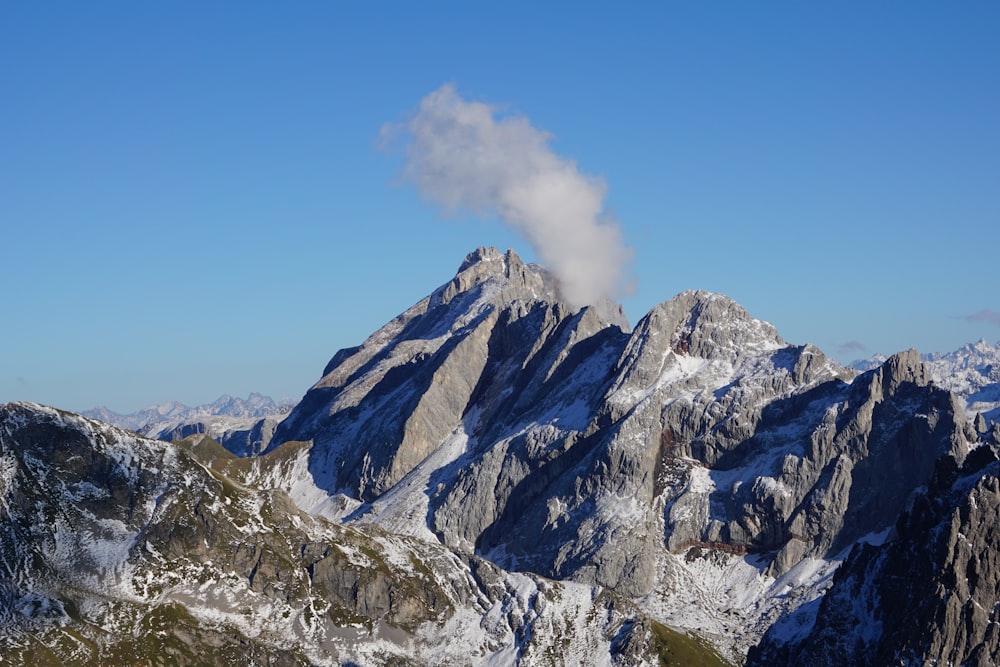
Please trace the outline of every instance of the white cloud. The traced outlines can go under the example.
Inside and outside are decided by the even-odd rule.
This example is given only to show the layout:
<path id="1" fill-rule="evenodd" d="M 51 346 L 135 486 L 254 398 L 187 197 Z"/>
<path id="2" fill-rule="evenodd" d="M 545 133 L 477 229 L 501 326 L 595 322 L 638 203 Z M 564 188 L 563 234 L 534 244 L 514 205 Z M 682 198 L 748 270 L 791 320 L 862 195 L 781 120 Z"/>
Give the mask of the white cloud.
<path id="1" fill-rule="evenodd" d="M 602 179 L 581 174 L 574 162 L 556 155 L 549 146 L 551 135 L 532 126 L 528 119 L 519 115 L 498 116 L 495 106 L 463 99 L 452 85 L 445 85 L 422 98 L 418 111 L 402 124 L 383 128 L 385 136 L 401 129 L 407 139 L 404 178 L 413 182 L 425 197 L 443 206 L 449 214 L 463 209 L 485 217 L 496 216 L 527 239 L 541 261 L 558 279 L 563 298 L 575 307 L 592 304 L 605 297 L 621 296 L 625 288 L 626 268 L 633 252 L 625 246 L 619 226 L 602 210 L 606 187 Z"/>
<path id="2" fill-rule="evenodd" d="M 850 341 L 837 345 L 838 352 L 843 354 L 850 353 L 862 353 L 868 350 L 868 347 L 862 342 L 855 340 Z"/>

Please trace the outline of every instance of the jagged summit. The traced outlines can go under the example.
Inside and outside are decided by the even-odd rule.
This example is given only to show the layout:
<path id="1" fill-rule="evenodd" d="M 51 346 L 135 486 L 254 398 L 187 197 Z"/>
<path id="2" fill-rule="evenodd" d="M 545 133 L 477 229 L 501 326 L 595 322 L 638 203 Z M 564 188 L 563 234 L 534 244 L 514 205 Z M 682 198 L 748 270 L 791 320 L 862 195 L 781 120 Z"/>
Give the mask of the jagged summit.
<path id="1" fill-rule="evenodd" d="M 430 297 L 432 306 L 450 303 L 456 296 L 478 290 L 482 291 L 484 296 L 494 303 L 527 302 L 538 301 L 555 302 L 559 301 L 555 277 L 540 266 L 525 264 L 512 249 L 503 254 L 496 247 L 481 247 L 467 255 L 454 279 L 437 289 Z"/>
<path id="2" fill-rule="evenodd" d="M 966 413 L 970 420 L 978 421 L 980 430 L 988 430 L 1000 423 L 1000 340 L 993 346 L 984 338 L 976 342 L 967 344 L 952 352 L 923 354 L 919 355 L 928 377 L 940 386 L 951 391 L 964 400 Z M 870 370 L 880 366 L 886 362 L 886 358 L 880 354 L 872 358 L 853 362 L 852 367 L 861 370 Z"/>
<path id="3" fill-rule="evenodd" d="M 281 414 L 291 407 L 291 402 L 287 399 L 276 401 L 268 396 L 252 391 L 246 399 L 224 394 L 213 402 L 191 407 L 176 401 L 172 401 L 148 407 L 130 414 L 119 414 L 104 407 L 100 407 L 82 412 L 82 415 L 124 428 L 148 434 L 167 426 L 190 422 L 202 417 L 216 416 L 247 419 L 260 418 Z"/>
<path id="4" fill-rule="evenodd" d="M 888 528 L 910 491 L 926 481 L 938 456 L 963 449 L 965 433 L 947 393 L 930 386 L 925 370 L 913 353 L 903 353 L 860 379 L 811 345 L 788 345 L 771 324 L 755 318 L 730 297 L 705 291 L 685 291 L 653 308 L 630 332 L 618 305 L 574 311 L 558 298 L 558 286 L 547 271 L 494 248 L 479 248 L 464 259 L 456 276 L 356 347 L 337 353 L 324 375 L 280 427 L 272 446 L 291 440 L 309 442 L 307 471 L 326 500 L 309 495 L 311 510 L 356 524 L 372 523 L 487 558 L 505 567 L 609 587 L 624 595 L 667 601 L 676 577 L 696 576 L 682 556 L 695 549 L 754 555 L 756 577 L 779 577 L 809 562 L 832 563 L 853 541 Z M 800 603 L 762 590 L 738 613 L 715 618 L 710 603 L 690 625 L 710 621 L 745 645 L 759 636 L 763 616 Z M 659 610 L 684 626 L 691 610 L 666 601 Z M 874 502 L 860 492 L 885 474 Z"/>
<path id="5" fill-rule="evenodd" d="M 459 268 L 458 273 L 461 273 L 472 266 L 481 263 L 487 263 L 497 261 L 505 262 L 517 256 L 511 248 L 505 253 L 501 253 L 498 248 L 491 246 L 481 246 L 468 254 Z"/>
<path id="6" fill-rule="evenodd" d="M 608 302 L 576 311 L 559 298 L 555 278 L 541 267 L 524 263 L 512 250 L 502 254 L 495 248 L 480 248 L 466 256 L 457 275 L 369 337 L 361 346 L 339 351 L 326 367 L 321 378 L 275 432 L 272 447 L 289 440 L 314 440 L 324 455 L 312 465 L 323 489 L 348 491 L 357 498 L 369 499 L 391 487 L 436 449 L 484 395 L 507 393 L 511 401 L 526 401 L 527 395 L 511 395 L 512 384 L 503 384 L 503 376 L 538 375 L 542 381 L 588 362 L 585 351 L 602 339 L 624 336 L 629 328 L 621 306 Z M 491 414 L 505 414 L 496 401 L 484 410 Z"/>
<path id="7" fill-rule="evenodd" d="M 443 303 L 447 303 L 457 294 L 468 291 L 481 284 L 488 286 L 493 301 L 506 303 L 521 301 L 525 302 L 540 301 L 559 303 L 561 307 L 571 311 L 578 310 L 567 303 L 562 297 L 558 279 L 541 265 L 524 263 L 512 248 L 503 253 L 495 247 L 480 247 L 466 256 L 453 280 L 435 291 L 435 296 L 439 293 Z M 620 305 L 609 299 L 605 299 L 584 308 L 593 312 L 602 320 L 625 330 L 630 328 L 623 310 Z"/>
<path id="8" fill-rule="evenodd" d="M 969 343 L 950 353 L 932 353 L 925 356 L 928 361 L 934 361 L 951 360 L 965 367 L 976 364 L 1000 354 L 1000 341 L 993 345 L 985 338 L 980 338 L 977 342 Z"/>
<path id="9" fill-rule="evenodd" d="M 713 358 L 723 355 L 733 360 L 740 355 L 755 351 L 775 350 L 786 345 L 771 324 L 752 317 L 741 305 L 725 295 L 699 290 L 688 290 L 653 308 L 637 327 L 662 332 L 670 332 L 670 347 L 676 353 L 705 358 Z"/>

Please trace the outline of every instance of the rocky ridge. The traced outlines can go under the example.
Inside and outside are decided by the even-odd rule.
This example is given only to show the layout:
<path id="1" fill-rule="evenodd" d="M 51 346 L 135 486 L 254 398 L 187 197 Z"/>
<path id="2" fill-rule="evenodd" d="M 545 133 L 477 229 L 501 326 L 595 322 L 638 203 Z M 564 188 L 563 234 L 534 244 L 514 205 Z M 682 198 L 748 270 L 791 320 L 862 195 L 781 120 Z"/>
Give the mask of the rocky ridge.
<path id="1" fill-rule="evenodd" d="M 729 298 L 705 292 L 685 292 L 653 309 L 632 331 L 611 307 L 573 310 L 558 300 L 558 288 L 544 272 L 522 263 L 514 254 L 482 249 L 466 258 L 457 277 L 355 348 L 339 352 L 275 435 L 271 448 L 291 440 L 307 442 L 308 472 L 331 502 L 311 508 L 352 525 L 375 524 L 488 559 L 505 568 L 605 587 L 639 601 L 656 617 L 679 627 L 700 628 L 737 660 L 777 616 L 821 595 L 832 571 L 853 543 L 890 528 L 911 493 L 927 482 L 939 456 L 963 455 L 975 438 L 952 394 L 932 384 L 915 351 L 899 354 L 862 376 L 833 362 L 814 347 L 787 345 L 770 325 L 755 319 Z M 677 604 L 679 582 L 692 581 L 704 554 L 717 573 L 736 566 L 753 571 L 756 583 L 736 601 L 698 595 L 698 614 Z M 806 568 L 813 574 L 795 600 L 787 600 L 782 577 Z M 292 479 L 273 481 L 297 497 Z"/>
<path id="2" fill-rule="evenodd" d="M 302 513 L 282 491 L 247 486 L 251 460 L 237 458 L 207 438 L 194 438 L 182 446 L 143 438 L 107 425 L 34 404 L 16 403 L 0 406 L 0 563 L 6 573 L 0 593 L 0 645 L 5 660 L 17 664 L 205 664 L 206 655 L 223 664 L 302 665 L 379 664 L 655 664 L 668 646 L 664 639 L 692 642 L 667 630 L 610 591 L 503 570 L 480 558 L 461 556 L 440 545 L 388 533 L 372 526 L 345 527 Z"/>
<path id="3" fill-rule="evenodd" d="M 880 544 L 858 543 L 837 573 L 828 594 L 808 607 L 803 607 L 774 625 L 750 654 L 747 665 L 800 664 L 823 665 L 918 665 L 931 664 L 993 666 L 1000 655 L 1000 525 L 1000 483 L 996 442 L 980 446 L 961 461 L 950 455 L 941 459 L 928 487 L 916 494 L 893 528 L 891 538 Z"/>
<path id="4" fill-rule="evenodd" d="M 922 354 L 921 358 L 931 378 L 940 386 L 953 392 L 964 400 L 966 413 L 980 433 L 986 433 L 1000 423 L 1000 342 L 991 345 L 985 338 L 948 353 L 934 353 Z M 877 356 L 870 359 L 855 361 L 852 366 L 860 370 L 867 370 L 877 367 L 884 362 L 884 358 Z"/>

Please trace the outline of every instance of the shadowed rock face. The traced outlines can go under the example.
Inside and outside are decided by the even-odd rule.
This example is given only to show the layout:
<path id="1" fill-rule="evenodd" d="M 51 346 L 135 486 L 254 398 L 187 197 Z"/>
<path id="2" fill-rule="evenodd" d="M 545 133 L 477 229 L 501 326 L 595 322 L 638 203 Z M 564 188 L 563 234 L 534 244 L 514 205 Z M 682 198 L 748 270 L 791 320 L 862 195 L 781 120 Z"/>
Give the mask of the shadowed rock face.
<path id="1" fill-rule="evenodd" d="M 473 407 L 480 406 L 492 415 L 517 406 L 496 400 L 501 394 L 510 395 L 514 386 L 502 384 L 507 381 L 524 383 L 524 378 L 514 378 L 512 366 L 538 365 L 547 354 L 563 352 L 567 344 L 587 338 L 609 326 L 626 327 L 621 308 L 610 304 L 576 313 L 557 298 L 558 288 L 552 277 L 541 269 L 525 265 L 512 251 L 502 255 L 494 249 L 481 249 L 467 257 L 456 277 L 371 336 L 361 347 L 339 352 L 325 369 L 323 377 L 275 432 L 272 448 L 288 440 L 315 440 L 310 470 L 330 490 L 345 489 L 362 500 L 372 500 L 399 481 L 450 435 Z M 524 402 L 530 397 L 517 394 L 509 403 Z M 555 369 L 548 367 L 535 369 L 543 374 Z M 597 315 L 603 309 L 610 319 Z"/>
<path id="2" fill-rule="evenodd" d="M 688 291 L 654 308 L 630 333 L 619 308 L 608 303 L 574 312 L 558 299 L 558 287 L 545 271 L 492 249 L 481 249 L 467 257 L 456 277 L 354 348 L 338 352 L 309 394 L 277 430 L 272 448 L 287 440 L 312 441 L 309 469 L 318 487 L 368 502 L 352 515 L 353 521 L 412 525 L 412 533 L 431 532 L 445 545 L 489 557 L 503 566 L 607 586 L 630 597 L 648 594 L 657 575 L 657 555 L 702 546 L 765 556 L 767 573 L 779 575 L 806 557 L 831 558 L 863 536 L 891 526 L 910 493 L 928 480 L 938 456 L 964 452 L 967 430 L 951 395 L 931 385 L 915 352 L 902 353 L 861 377 L 829 360 L 816 347 L 785 344 L 771 324 L 757 320 L 726 296 Z"/>
<path id="3" fill-rule="evenodd" d="M 916 496 L 896 524 L 894 539 L 881 546 L 858 544 L 838 571 L 831 589 L 812 611 L 803 609 L 775 626 L 750 653 L 748 665 L 791 664 L 834 665 L 941 664 L 992 666 L 1000 655 L 997 602 L 1000 597 L 1000 486 L 996 450 L 988 444 L 973 451 L 960 468 L 954 457 L 942 457 L 928 489 Z M 789 633 L 788 628 L 798 625 L 805 631 Z M 815 620 L 797 618 L 815 614 Z"/>

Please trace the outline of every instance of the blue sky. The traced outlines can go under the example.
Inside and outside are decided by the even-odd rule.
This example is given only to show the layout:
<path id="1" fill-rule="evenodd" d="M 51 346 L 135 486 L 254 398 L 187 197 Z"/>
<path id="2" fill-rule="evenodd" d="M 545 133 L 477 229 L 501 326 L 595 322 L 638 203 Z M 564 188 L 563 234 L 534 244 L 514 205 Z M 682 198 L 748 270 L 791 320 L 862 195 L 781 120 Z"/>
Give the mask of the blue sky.
<path id="1" fill-rule="evenodd" d="M 652 306 L 687 288 L 729 294 L 793 343 L 812 342 L 842 361 L 901 350 L 948 351 L 979 338 L 1000 339 L 1000 300 L 996 267 L 1000 196 L 1000 14 L 999 3 L 636 3 L 616 8 L 607 3 L 45 3 L 0 5 L 0 401 L 28 399 L 78 411 L 101 404 L 122 412 L 173 399 L 192 404 L 250 391 L 299 398 L 338 348 L 353 345 L 453 275 L 466 253 L 481 245 L 512 247 L 527 260 L 537 259 L 529 243 L 494 219 L 447 215 L 401 180 L 402 151 L 378 149 L 381 126 L 404 121 L 426 95 L 450 82 L 464 99 L 486 102 L 551 134 L 550 149 L 608 186 L 605 204 L 634 253 L 629 271 L 636 291 L 622 301 L 633 324 Z"/>

